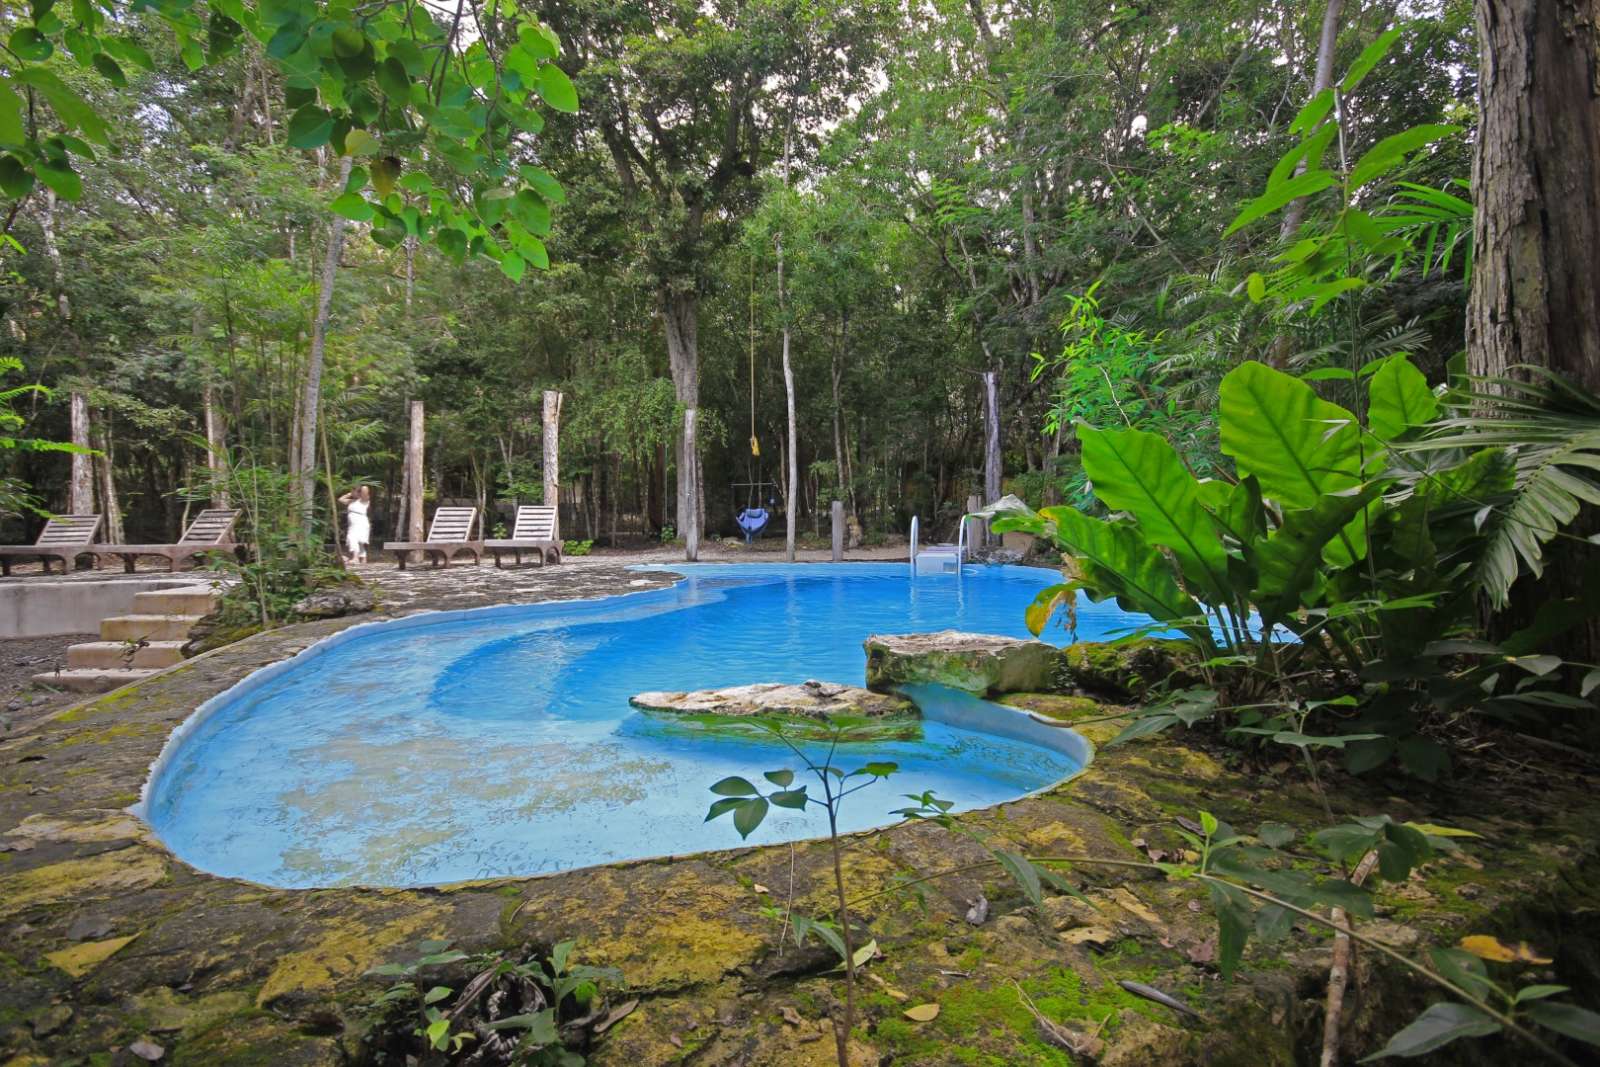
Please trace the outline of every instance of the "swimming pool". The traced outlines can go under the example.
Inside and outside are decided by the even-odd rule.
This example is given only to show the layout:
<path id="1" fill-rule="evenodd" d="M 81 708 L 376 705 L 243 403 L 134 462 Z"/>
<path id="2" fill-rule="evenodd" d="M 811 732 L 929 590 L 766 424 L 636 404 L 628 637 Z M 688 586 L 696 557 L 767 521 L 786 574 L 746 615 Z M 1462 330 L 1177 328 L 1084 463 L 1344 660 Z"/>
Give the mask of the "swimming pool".
<path id="1" fill-rule="evenodd" d="M 1023 609 L 1056 572 L 1022 567 L 969 567 L 963 577 L 908 579 L 905 564 L 732 565 L 667 566 L 685 578 L 669 588 L 589 600 L 433 614 L 351 628 L 209 700 L 173 735 L 155 766 L 138 811 L 178 857 L 205 871 L 278 886 L 415 885 L 538 873 L 619 860 L 731 847 L 741 842 L 727 820 L 705 824 L 710 784 L 728 775 L 800 766 L 776 741 L 694 732 L 629 707 L 633 693 L 815 678 L 861 685 L 867 635 L 953 629 L 1024 637 Z M 949 694 L 920 693 L 925 719 L 920 740 L 857 742 L 840 763 L 890 760 L 900 765 L 894 778 L 860 793 L 845 807 L 845 830 L 890 824 L 902 793 L 932 789 L 962 809 L 985 806 L 1047 786 L 1079 770 L 1076 748 L 1028 733 L 1026 716 L 1006 715 L 1002 730 L 972 729 L 988 706 Z M 820 814 L 775 809 L 751 842 L 794 841 L 826 832 Z M 1081 604 L 1079 638 L 1107 637 L 1141 621 L 1112 607 Z"/>

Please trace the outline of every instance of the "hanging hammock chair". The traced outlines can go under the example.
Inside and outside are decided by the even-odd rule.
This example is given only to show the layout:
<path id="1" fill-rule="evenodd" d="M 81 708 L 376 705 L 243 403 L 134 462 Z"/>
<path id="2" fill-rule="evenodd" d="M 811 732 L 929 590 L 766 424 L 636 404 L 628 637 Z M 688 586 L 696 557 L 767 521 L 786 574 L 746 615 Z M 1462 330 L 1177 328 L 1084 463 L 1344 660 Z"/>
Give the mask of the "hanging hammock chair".
<path id="1" fill-rule="evenodd" d="M 749 490 L 747 504 L 735 517 L 747 546 L 751 545 L 756 537 L 760 536 L 771 520 L 771 510 L 761 505 L 761 493 L 769 483 L 759 481 L 756 466 L 760 456 L 760 445 L 756 430 L 756 366 L 754 320 L 754 258 L 751 262 L 751 313 L 749 358 L 750 412 L 750 443 L 751 455 L 747 462 L 747 482 L 734 485 L 735 490 L 745 485 Z"/>

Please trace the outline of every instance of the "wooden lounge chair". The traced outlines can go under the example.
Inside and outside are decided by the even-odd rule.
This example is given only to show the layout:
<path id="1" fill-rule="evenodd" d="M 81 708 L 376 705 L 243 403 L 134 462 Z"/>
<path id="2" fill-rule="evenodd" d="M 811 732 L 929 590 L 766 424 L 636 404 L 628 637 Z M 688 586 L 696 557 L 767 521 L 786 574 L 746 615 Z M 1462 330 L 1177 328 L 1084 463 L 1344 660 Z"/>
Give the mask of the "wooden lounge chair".
<path id="1" fill-rule="evenodd" d="M 91 551 L 98 556 L 110 555 L 122 558 L 126 573 L 134 572 L 137 558 L 141 556 L 157 556 L 167 560 L 169 571 L 175 571 L 181 562 L 198 559 L 212 552 L 237 552 L 239 548 L 232 540 L 232 531 L 241 512 L 234 509 L 205 509 L 190 523 L 176 544 L 106 545 L 94 545 Z"/>
<path id="2" fill-rule="evenodd" d="M 92 542 L 102 520 L 99 514 L 55 516 L 49 519 L 33 545 L 21 546 L 0 546 L 0 571 L 6 576 L 10 575 L 13 560 L 39 558 L 46 573 L 51 573 L 51 561 L 56 558 L 62 561 L 64 571 L 69 570 L 77 555 L 92 554 Z"/>
<path id="3" fill-rule="evenodd" d="M 511 538 L 486 540 L 485 545 L 494 555 L 496 568 L 502 566 L 501 554 L 508 551 L 514 553 L 516 563 L 521 565 L 524 550 L 536 553 L 542 567 L 546 562 L 561 563 L 562 542 L 555 537 L 557 510 L 554 506 L 525 505 L 517 508 L 513 531 Z"/>
<path id="4" fill-rule="evenodd" d="M 477 507 L 438 507 L 435 512 L 425 542 L 385 542 L 383 549 L 394 552 L 400 569 L 406 569 L 409 552 L 421 552 L 429 557 L 434 567 L 447 566 L 453 557 L 462 552 L 471 552 L 475 565 L 480 563 L 486 545 L 482 539 L 472 540 L 470 536 L 477 517 Z"/>

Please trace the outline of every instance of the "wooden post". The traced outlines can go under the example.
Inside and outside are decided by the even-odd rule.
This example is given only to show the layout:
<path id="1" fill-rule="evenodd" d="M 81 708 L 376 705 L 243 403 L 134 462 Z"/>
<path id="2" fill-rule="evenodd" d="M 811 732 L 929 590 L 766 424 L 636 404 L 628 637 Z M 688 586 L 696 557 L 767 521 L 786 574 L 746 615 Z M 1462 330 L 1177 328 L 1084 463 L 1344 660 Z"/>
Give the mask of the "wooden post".
<path id="1" fill-rule="evenodd" d="M 545 390 L 543 394 L 542 442 L 543 446 L 542 464 L 544 505 L 556 507 L 556 520 L 553 530 L 553 538 L 560 540 L 559 487 L 559 427 L 563 394 L 555 390 Z"/>
<path id="2" fill-rule="evenodd" d="M 90 447 L 89 414 L 86 396 L 79 391 L 70 394 L 70 438 L 73 445 L 84 451 L 72 453 L 67 510 L 69 514 L 89 514 L 95 512 L 93 458 L 88 451 Z"/>
<path id="3" fill-rule="evenodd" d="M 841 562 L 843 557 L 845 538 L 845 517 L 843 500 L 834 500 L 831 507 L 831 524 L 832 558 L 833 562 Z"/>
<path id="4" fill-rule="evenodd" d="M 225 436 L 215 385 L 208 384 L 203 387 L 203 408 L 207 449 L 207 465 L 210 482 L 210 504 L 212 508 L 226 509 L 230 506 L 226 479 Z"/>
<path id="5" fill-rule="evenodd" d="M 424 470 L 424 402 L 415 400 L 410 403 L 409 417 L 410 425 L 406 453 L 406 479 L 407 499 L 406 506 L 407 524 L 406 541 L 421 542 L 424 536 L 423 507 Z"/>

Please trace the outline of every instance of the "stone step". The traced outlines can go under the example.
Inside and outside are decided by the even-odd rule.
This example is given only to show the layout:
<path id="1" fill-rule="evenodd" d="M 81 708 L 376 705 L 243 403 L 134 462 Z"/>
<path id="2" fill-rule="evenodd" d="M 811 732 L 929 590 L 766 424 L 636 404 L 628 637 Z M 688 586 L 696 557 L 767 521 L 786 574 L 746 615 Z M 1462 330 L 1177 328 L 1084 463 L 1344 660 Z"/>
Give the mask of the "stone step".
<path id="1" fill-rule="evenodd" d="M 209 613 L 217 606 L 218 594 L 209 588 L 200 587 L 145 591 L 135 594 L 133 598 L 133 610 L 142 614 L 203 616 Z"/>
<path id="2" fill-rule="evenodd" d="M 166 641 L 152 641 L 130 652 L 130 644 L 120 641 L 105 641 L 81 643 L 70 646 L 67 651 L 67 667 L 72 668 L 120 669 L 125 668 L 161 668 L 182 662 L 182 640 Z"/>
<path id="3" fill-rule="evenodd" d="M 144 639 L 152 641 L 169 641 L 185 639 L 193 626 L 202 616 L 185 614 L 131 614 L 104 618 L 100 625 L 100 635 L 103 641 L 123 641 Z"/>
<path id="4" fill-rule="evenodd" d="M 105 692 L 142 679 L 155 673 L 155 668 L 127 669 L 71 668 L 56 672 L 47 672 L 34 675 L 33 679 L 36 683 L 75 692 L 92 693 Z"/>

